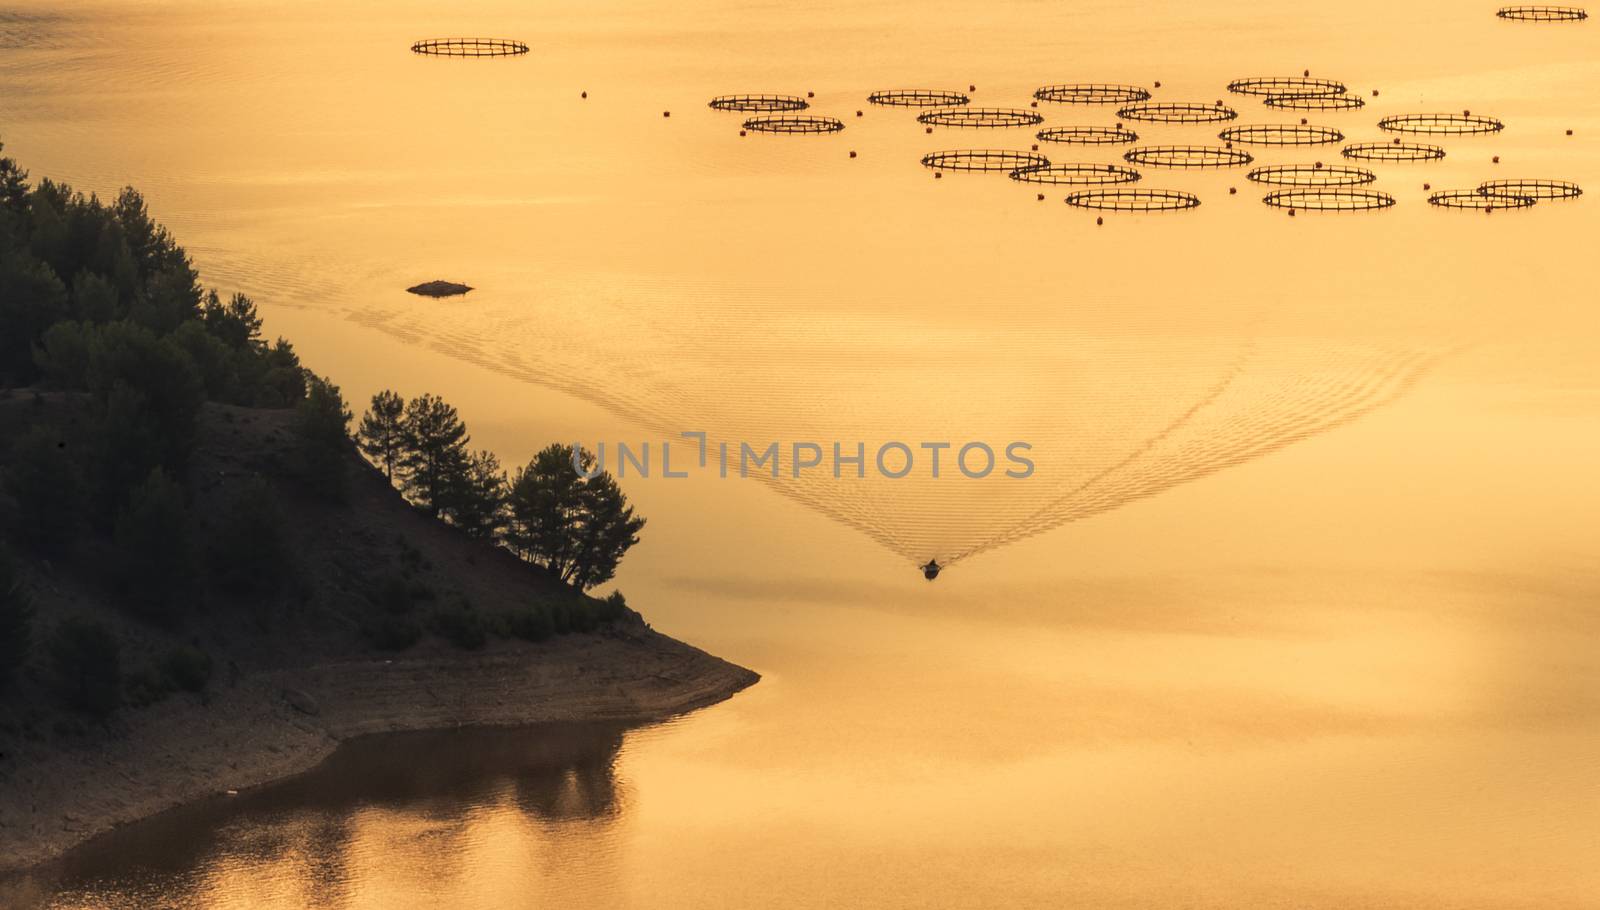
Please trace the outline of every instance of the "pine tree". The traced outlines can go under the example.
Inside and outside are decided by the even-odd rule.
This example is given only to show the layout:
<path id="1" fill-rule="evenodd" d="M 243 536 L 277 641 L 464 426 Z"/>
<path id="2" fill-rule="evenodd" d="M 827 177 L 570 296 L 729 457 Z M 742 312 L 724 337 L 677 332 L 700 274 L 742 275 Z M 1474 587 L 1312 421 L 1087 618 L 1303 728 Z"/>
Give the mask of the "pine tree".
<path id="1" fill-rule="evenodd" d="M 358 444 L 363 454 L 384 471 L 386 476 L 392 485 L 405 446 L 404 401 L 398 393 L 385 389 L 372 397 L 370 410 L 363 416 L 357 435 Z"/>
<path id="2" fill-rule="evenodd" d="M 464 472 L 458 477 L 449 497 L 448 512 L 450 519 L 470 536 L 479 539 L 496 539 L 507 525 L 506 507 L 508 492 L 507 478 L 496 456 L 487 450 L 482 450 L 469 455 Z"/>
<path id="3" fill-rule="evenodd" d="M 584 450 L 555 443 L 538 453 L 528 465 L 519 471 L 509 493 L 507 543 L 513 550 L 561 580 L 583 591 L 612 578 L 624 553 L 635 544 L 646 520 L 636 516 L 612 475 L 606 472 L 594 472 L 594 455 Z M 576 468 L 593 475 L 585 481 Z"/>
<path id="4" fill-rule="evenodd" d="M 435 396 L 424 394 L 408 403 L 403 418 L 404 446 L 399 462 L 404 491 L 415 502 L 436 518 L 445 511 L 452 490 L 458 489 L 468 467 L 467 445 L 470 437 L 455 408 Z"/>

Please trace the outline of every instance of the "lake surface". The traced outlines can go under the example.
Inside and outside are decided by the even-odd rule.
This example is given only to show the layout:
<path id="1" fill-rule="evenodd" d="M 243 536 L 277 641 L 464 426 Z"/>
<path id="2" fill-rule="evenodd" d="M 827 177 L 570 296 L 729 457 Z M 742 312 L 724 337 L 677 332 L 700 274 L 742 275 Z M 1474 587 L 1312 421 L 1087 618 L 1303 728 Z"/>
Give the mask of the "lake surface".
<path id="1" fill-rule="evenodd" d="M 1427 193 L 1496 178 L 1561 178 L 1600 190 L 1600 34 L 1594 25 L 1520 26 L 1459 0 L 1294 7 L 1231 0 L 1139 3 L 628 3 L 68 3 L 0 6 L 0 140 L 30 170 L 103 195 L 131 183 L 195 256 L 206 283 L 255 296 L 268 323 L 358 403 L 382 387 L 444 395 L 507 465 L 551 441 L 655 443 L 697 430 L 723 442 L 1029 442 L 1033 478 L 885 477 L 623 478 L 649 525 L 617 583 L 657 627 L 764 673 L 764 682 L 726 704 L 647 730 L 578 728 L 422 737 L 354 748 L 308 778 L 241 799 L 198 805 L 97 842 L 38 880 L 45 907 L 1244 907 L 1571 908 L 1600 906 L 1600 482 L 1600 314 L 1595 307 L 1594 197 L 1488 214 L 1430 208 Z M 973 105 L 1026 108 L 1037 85 L 1082 81 L 1161 83 L 1157 101 L 1227 102 L 1249 123 L 1328 124 L 1355 141 L 1391 141 L 1374 124 L 1388 114 L 1471 110 L 1506 122 L 1494 136 L 1438 138 L 1449 156 L 1433 165 L 1371 164 L 1394 209 L 1336 216 L 1271 210 L 1241 171 L 1147 171 L 1138 185 L 1195 192 L 1200 208 L 1168 215 L 1093 214 L 1062 205 L 1064 190 L 918 166 L 935 149 L 1030 147 L 1032 130 L 923 130 L 911 111 L 866 104 L 876 88 L 972 89 Z M 740 116 L 706 108 L 713 94 L 791 92 L 847 125 L 833 136 L 738 136 Z M 1224 90 L 1230 79 L 1304 72 L 1347 81 L 1368 104 L 1350 112 L 1280 112 Z M 523 38 L 533 52 L 508 60 L 428 60 L 406 50 L 418 38 L 467 33 Z M 1146 144 L 1215 143 L 1220 125 L 1132 124 Z M 1114 110 L 1040 103 L 1044 126 L 1115 124 Z M 1336 148 L 1250 147 L 1259 164 L 1341 162 Z M 402 288 L 437 277 L 477 287 L 463 298 L 422 300 Z M 1047 146 L 1052 161 L 1120 162 L 1120 147 Z M 954 565 L 931 586 L 912 567 L 933 556 Z"/>

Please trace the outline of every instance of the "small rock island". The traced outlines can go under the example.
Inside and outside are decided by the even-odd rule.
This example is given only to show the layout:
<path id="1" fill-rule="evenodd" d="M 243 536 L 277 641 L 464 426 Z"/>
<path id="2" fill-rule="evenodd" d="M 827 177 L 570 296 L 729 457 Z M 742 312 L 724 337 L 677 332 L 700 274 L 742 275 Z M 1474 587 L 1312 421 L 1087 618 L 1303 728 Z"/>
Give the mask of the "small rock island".
<path id="1" fill-rule="evenodd" d="M 407 288 L 408 293 L 438 298 L 462 295 L 472 290 L 471 286 L 459 283 L 437 280 L 433 280 Z"/>

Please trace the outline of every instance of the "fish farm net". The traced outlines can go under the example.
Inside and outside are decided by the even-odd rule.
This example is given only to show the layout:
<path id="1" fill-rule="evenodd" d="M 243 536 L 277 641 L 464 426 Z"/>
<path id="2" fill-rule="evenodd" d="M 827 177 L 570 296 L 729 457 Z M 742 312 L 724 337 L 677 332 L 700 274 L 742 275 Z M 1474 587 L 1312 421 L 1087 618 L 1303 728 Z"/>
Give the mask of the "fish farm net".
<path id="1" fill-rule="evenodd" d="M 1146 102 L 1125 106 L 1117 111 L 1118 116 L 1126 119 L 1151 122 L 1180 123 L 1197 123 L 1226 121 L 1236 119 L 1237 112 L 1223 105 L 1187 102 Z"/>
<path id="2" fill-rule="evenodd" d="M 1319 95 L 1290 93 L 1292 94 L 1271 95 L 1263 99 L 1263 104 L 1269 107 L 1286 110 L 1341 111 L 1361 109 L 1367 104 L 1364 98 L 1354 95 Z"/>
<path id="3" fill-rule="evenodd" d="M 1325 187 L 1358 186 L 1375 182 L 1378 176 L 1372 171 L 1360 167 L 1337 165 L 1331 166 L 1309 165 L 1277 165 L 1253 169 L 1246 174 L 1246 178 L 1254 182 L 1270 185 L 1308 187 Z"/>
<path id="4" fill-rule="evenodd" d="M 529 46 L 522 42 L 510 39 L 488 38 L 442 38 L 420 40 L 413 43 L 410 48 L 414 53 L 431 56 L 458 57 L 501 57 L 522 55 L 529 53 Z"/>
<path id="5" fill-rule="evenodd" d="M 1414 162 L 1439 160 L 1445 158 L 1445 150 L 1439 145 L 1397 143 L 1357 143 L 1345 147 L 1341 153 L 1344 157 L 1357 160 L 1366 160 L 1396 162 Z"/>
<path id="6" fill-rule="evenodd" d="M 1587 20 L 1588 12 L 1581 8 L 1561 6 L 1534 5 L 1503 7 L 1497 11 L 1497 16 L 1503 19 L 1519 21 L 1544 22 L 1569 22 Z"/>
<path id="7" fill-rule="evenodd" d="M 911 89 L 913 90 L 881 90 L 870 93 L 867 100 L 874 104 L 889 106 L 916 107 L 943 107 L 965 105 L 971 101 L 969 96 L 960 92 L 932 90 Z"/>
<path id="8" fill-rule="evenodd" d="M 1287 146 L 1331 144 L 1343 141 L 1346 136 L 1335 128 L 1310 125 L 1252 125 L 1230 127 L 1220 132 L 1218 137 L 1226 141 L 1250 144 Z"/>
<path id="9" fill-rule="evenodd" d="M 1149 167 L 1198 169 L 1238 167 L 1252 163 L 1254 157 L 1246 150 L 1209 146 L 1179 145 L 1135 147 L 1122 156 L 1130 163 Z"/>
<path id="10" fill-rule="evenodd" d="M 1008 173 L 1028 168 L 1049 166 L 1050 162 L 1045 156 L 1035 153 L 1003 149 L 967 149 L 932 152 L 923 156 L 920 161 L 923 166 L 937 170 L 976 171 L 1003 171 Z"/>
<path id="11" fill-rule="evenodd" d="M 1435 207 L 1484 211 L 1493 211 L 1503 209 L 1518 209 L 1531 207 L 1537 203 L 1536 199 L 1530 196 L 1514 195 L 1491 195 L 1474 190 L 1453 190 L 1437 192 L 1428 197 L 1428 202 Z"/>
<path id="12" fill-rule="evenodd" d="M 1300 95 L 1341 95 L 1347 92 L 1348 88 L 1344 83 L 1334 80 L 1305 77 L 1255 77 L 1235 80 L 1228 84 L 1227 91 L 1238 94 L 1269 96 L 1289 94 Z"/>
<path id="13" fill-rule="evenodd" d="M 1101 105 L 1112 104 L 1125 104 L 1144 101 L 1151 98 L 1150 90 L 1137 86 L 1116 84 L 1086 83 L 1046 85 L 1035 90 L 1033 96 L 1036 100 L 1056 103 Z"/>
<path id="14" fill-rule="evenodd" d="M 1138 182 L 1142 175 L 1135 169 L 1115 165 L 1092 163 L 1065 163 L 1020 168 L 1010 173 L 1011 179 L 1027 183 L 1061 185 L 1106 185 Z"/>
<path id="15" fill-rule="evenodd" d="M 975 108 L 958 108 L 925 112 L 917 117 L 918 121 L 926 125 L 972 128 L 1007 128 L 1029 126 L 1042 123 L 1044 118 L 1037 113 L 1029 110 L 979 107 Z"/>
<path id="16" fill-rule="evenodd" d="M 1392 195 L 1380 191 L 1364 189 L 1336 189 L 1301 189 L 1276 191 L 1263 196 L 1263 202 L 1269 206 L 1294 210 L 1334 212 L 1374 211 L 1394 206 L 1397 202 Z"/>
<path id="17" fill-rule="evenodd" d="M 1183 191 L 1156 189 L 1125 189 L 1121 190 L 1090 190 L 1071 193 L 1064 198 L 1065 204 L 1087 209 L 1128 212 L 1160 212 L 1193 209 L 1200 205 L 1199 197 Z"/>
<path id="18" fill-rule="evenodd" d="M 1125 144 L 1137 141 L 1139 137 L 1137 133 L 1121 128 L 1086 126 L 1067 126 L 1043 129 L 1035 135 L 1041 141 L 1068 144 L 1098 145 L 1113 144 Z"/>
<path id="19" fill-rule="evenodd" d="M 1385 117 L 1379 121 L 1378 126 L 1385 131 L 1418 134 L 1447 134 L 1460 135 L 1494 133 L 1504 129 L 1504 123 L 1496 118 L 1469 114 L 1411 114 Z"/>
<path id="20" fill-rule="evenodd" d="M 743 128 L 751 131 L 773 133 L 797 133 L 814 134 L 838 132 L 845 128 L 844 122 L 830 117 L 801 115 L 787 116 L 779 115 L 775 116 L 750 118 L 743 122 Z"/>
<path id="21" fill-rule="evenodd" d="M 737 94 L 717 96 L 709 102 L 709 107 L 718 110 L 744 112 L 781 112 L 806 110 L 809 106 L 809 101 L 797 96 L 773 94 Z"/>
<path id="22" fill-rule="evenodd" d="M 1554 200 L 1575 199 L 1583 194 L 1581 187 L 1574 182 L 1562 180 L 1532 179 L 1507 179 L 1488 181 L 1480 184 L 1476 191 L 1483 195 L 1496 196 L 1516 196 L 1532 198 L 1540 200 Z"/>

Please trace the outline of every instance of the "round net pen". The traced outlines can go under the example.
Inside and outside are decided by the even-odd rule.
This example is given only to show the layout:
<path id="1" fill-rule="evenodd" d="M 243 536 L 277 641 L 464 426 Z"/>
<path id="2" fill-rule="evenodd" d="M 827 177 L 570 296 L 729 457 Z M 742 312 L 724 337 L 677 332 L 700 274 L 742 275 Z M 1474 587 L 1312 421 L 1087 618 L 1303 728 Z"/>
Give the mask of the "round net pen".
<path id="1" fill-rule="evenodd" d="M 1124 119 L 1151 122 L 1176 123 L 1198 123 L 1227 121 L 1236 119 L 1238 115 L 1236 111 L 1223 105 L 1185 102 L 1146 102 L 1125 106 L 1117 111 L 1117 115 Z"/>
<path id="2" fill-rule="evenodd" d="M 1274 109 L 1320 111 L 1344 111 L 1362 109 L 1366 103 L 1365 99 L 1356 95 L 1317 95 L 1291 94 L 1272 95 L 1263 99 L 1263 104 Z"/>
<path id="3" fill-rule="evenodd" d="M 1215 169 L 1244 166 L 1253 162 L 1253 156 L 1246 150 L 1209 146 L 1179 145 L 1137 147 L 1129 150 L 1122 157 L 1131 164 L 1150 167 L 1184 169 Z"/>
<path id="4" fill-rule="evenodd" d="M 1010 178 L 1020 182 L 1056 185 L 1108 185 L 1132 183 L 1140 180 L 1142 175 L 1135 169 L 1115 165 L 1092 163 L 1066 163 L 1021 168 L 1010 172 Z"/>
<path id="5" fill-rule="evenodd" d="M 1055 103 L 1093 105 L 1125 104 L 1144 101 L 1152 97 L 1150 91 L 1142 87 L 1130 85 L 1094 83 L 1069 83 L 1043 86 L 1035 90 L 1033 96 L 1036 100 Z"/>
<path id="6" fill-rule="evenodd" d="M 440 38 L 419 40 L 410 45 L 412 52 L 422 55 L 448 57 L 503 57 L 523 55 L 529 53 L 529 46 L 521 41 L 497 38 Z"/>
<path id="7" fill-rule="evenodd" d="M 1385 117 L 1379 121 L 1378 126 L 1385 131 L 1416 134 L 1455 135 L 1484 134 L 1498 132 L 1504 129 L 1504 122 L 1492 117 L 1467 114 L 1410 114 Z"/>
<path id="8" fill-rule="evenodd" d="M 1538 201 L 1533 197 L 1517 195 L 1490 195 L 1481 193 L 1476 189 L 1471 190 L 1454 190 L 1437 192 L 1427 197 L 1430 205 L 1443 208 L 1484 211 L 1488 212 L 1505 209 L 1522 209 L 1534 206 Z"/>
<path id="9" fill-rule="evenodd" d="M 1123 189 L 1119 190 L 1090 190 L 1074 192 L 1065 197 L 1066 204 L 1079 208 L 1108 211 L 1131 212 L 1166 212 L 1193 209 L 1200 205 L 1199 198 L 1187 192 L 1161 189 Z"/>
<path id="10" fill-rule="evenodd" d="M 1043 129 L 1035 134 L 1040 141 L 1066 144 L 1097 145 L 1126 144 L 1137 141 L 1139 137 L 1137 133 L 1123 128 L 1084 126 L 1066 126 Z"/>
<path id="11" fill-rule="evenodd" d="M 970 97 L 963 93 L 951 91 L 912 89 L 902 90 L 881 90 L 870 93 L 867 100 L 873 104 L 888 106 L 915 107 L 945 107 L 965 105 L 971 101 Z"/>
<path id="12" fill-rule="evenodd" d="M 791 115 L 792 116 L 777 115 L 773 116 L 751 118 L 744 121 L 743 128 L 750 131 L 770 133 L 797 134 L 821 134 L 842 131 L 845 127 L 843 122 L 835 118 L 819 116 Z"/>
<path id="13" fill-rule="evenodd" d="M 1500 8 L 1497 12 L 1497 17 L 1508 20 L 1534 22 L 1571 22 L 1587 20 L 1588 16 L 1587 10 L 1575 7 L 1539 5 L 1523 5 Z"/>
<path id="14" fill-rule="evenodd" d="M 966 128 L 1012 128 L 1041 124 L 1044 118 L 1036 112 L 1018 109 L 970 107 L 931 111 L 918 115 L 918 121 L 927 125 Z"/>
<path id="15" fill-rule="evenodd" d="M 1011 172 L 1028 168 L 1049 166 L 1050 162 L 1045 156 L 1035 153 L 1004 149 L 965 149 L 933 152 L 921 157 L 921 165 L 936 170 L 971 171 L 991 172 L 996 171 Z"/>
<path id="16" fill-rule="evenodd" d="M 1583 194 L 1581 187 L 1574 182 L 1562 180 L 1534 179 L 1508 179 L 1487 181 L 1479 185 L 1476 191 L 1485 196 L 1516 196 L 1532 198 L 1539 200 L 1563 200 L 1576 199 Z"/>
<path id="17" fill-rule="evenodd" d="M 1347 92 L 1348 88 L 1344 83 L 1334 80 L 1305 77 L 1253 77 L 1234 80 L 1227 85 L 1228 91 L 1237 94 L 1267 96 L 1290 94 L 1297 95 L 1341 95 Z"/>
<path id="18" fill-rule="evenodd" d="M 1230 127 L 1220 132 L 1218 137 L 1226 141 L 1247 144 L 1285 146 L 1299 146 L 1329 144 L 1343 141 L 1345 137 L 1339 130 L 1329 127 L 1309 125 L 1252 125 Z"/>
<path id="19" fill-rule="evenodd" d="M 1390 162 L 1417 162 L 1442 160 L 1445 156 L 1445 150 L 1439 146 L 1426 144 L 1400 143 L 1356 143 L 1344 147 L 1341 152 L 1344 157 L 1357 160 L 1385 161 Z"/>
<path id="20" fill-rule="evenodd" d="M 1338 165 L 1277 165 L 1257 168 L 1248 172 L 1245 177 L 1253 182 L 1270 185 L 1298 187 L 1326 187 L 1359 186 L 1375 182 L 1378 176 L 1372 171 L 1361 167 Z"/>
<path id="21" fill-rule="evenodd" d="M 1391 194 L 1369 189 L 1332 189 L 1301 189 L 1276 191 L 1263 196 L 1263 202 L 1269 206 L 1286 209 L 1322 212 L 1348 212 L 1381 210 L 1394 206 L 1397 202 Z"/>
<path id="22" fill-rule="evenodd" d="M 716 110 L 742 112 L 788 112 L 804 110 L 809 107 L 809 101 L 798 96 L 775 94 L 736 94 L 713 97 L 708 106 Z"/>

